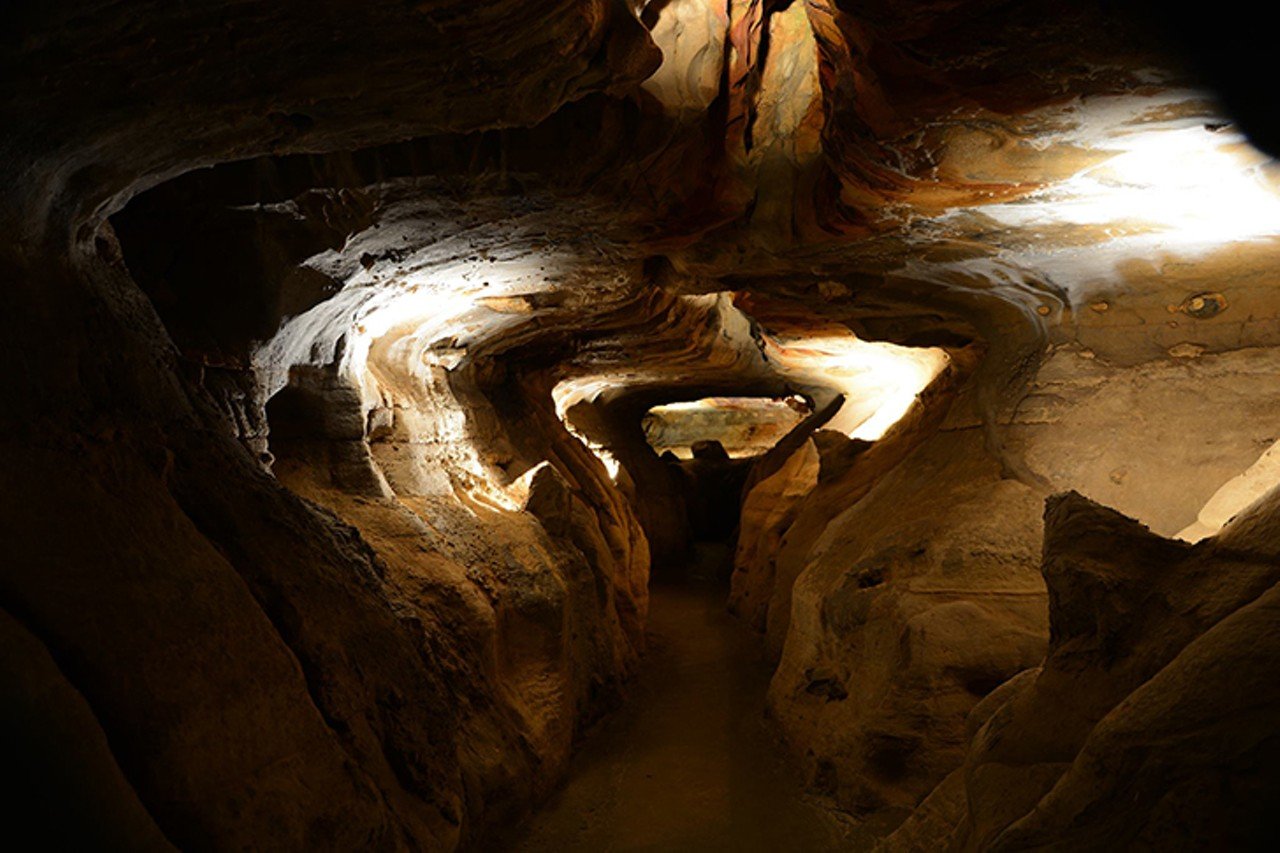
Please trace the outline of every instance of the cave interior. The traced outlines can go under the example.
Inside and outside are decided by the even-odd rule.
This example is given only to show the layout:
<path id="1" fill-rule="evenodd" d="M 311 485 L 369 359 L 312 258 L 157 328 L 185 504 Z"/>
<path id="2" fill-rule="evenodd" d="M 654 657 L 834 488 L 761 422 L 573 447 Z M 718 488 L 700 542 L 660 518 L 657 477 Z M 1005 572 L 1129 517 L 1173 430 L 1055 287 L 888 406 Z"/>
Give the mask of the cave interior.
<path id="1" fill-rule="evenodd" d="M 1269 21 L 1232 2 L 1189 11 L 1124 0 L 424 0 L 186 0 L 11 0 L 0 14 L 0 273 L 7 294 L 0 377 L 0 662 L 9 826 L 49 850 L 1055 851 L 1275 849 L 1280 830 L 1280 138 Z"/>

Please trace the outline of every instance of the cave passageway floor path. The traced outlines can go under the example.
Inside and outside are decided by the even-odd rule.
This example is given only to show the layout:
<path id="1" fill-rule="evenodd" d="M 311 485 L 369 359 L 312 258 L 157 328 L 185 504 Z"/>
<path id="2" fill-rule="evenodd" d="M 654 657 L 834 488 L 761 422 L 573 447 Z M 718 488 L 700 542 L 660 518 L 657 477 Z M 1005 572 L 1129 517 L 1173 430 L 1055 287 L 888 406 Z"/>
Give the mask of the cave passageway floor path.
<path id="1" fill-rule="evenodd" d="M 586 738 L 572 764 L 566 785 L 510 835 L 507 849 L 521 853 L 632 853 L 636 851 L 790 851 L 867 850 L 875 842 L 868 830 L 830 810 L 805 793 L 796 768 L 788 763 L 762 711 L 771 670 L 755 637 L 725 611 L 726 589 L 713 583 L 690 583 L 652 588 L 648 652 L 624 707 Z"/>

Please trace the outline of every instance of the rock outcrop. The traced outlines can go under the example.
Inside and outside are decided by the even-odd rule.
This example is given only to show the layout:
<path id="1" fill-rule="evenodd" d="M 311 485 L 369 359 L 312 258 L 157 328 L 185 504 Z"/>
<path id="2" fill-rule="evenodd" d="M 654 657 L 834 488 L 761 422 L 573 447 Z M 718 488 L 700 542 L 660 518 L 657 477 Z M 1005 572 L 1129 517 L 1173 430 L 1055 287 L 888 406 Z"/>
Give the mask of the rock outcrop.
<path id="1" fill-rule="evenodd" d="M 1015 679 L 990 698 L 982 725 L 973 734 L 964 763 L 881 848 L 888 850 L 1011 850 L 1057 846 L 1077 848 L 1250 849 L 1267 843 L 1275 828 L 1267 806 L 1278 793 L 1274 777 L 1264 769 L 1273 754 L 1276 656 L 1272 647 L 1278 569 L 1270 536 L 1275 514 L 1274 495 L 1212 539 L 1194 547 L 1158 537 L 1131 520 L 1072 493 L 1052 498 L 1047 511 L 1043 569 L 1050 595 L 1050 646 L 1042 666 Z"/>

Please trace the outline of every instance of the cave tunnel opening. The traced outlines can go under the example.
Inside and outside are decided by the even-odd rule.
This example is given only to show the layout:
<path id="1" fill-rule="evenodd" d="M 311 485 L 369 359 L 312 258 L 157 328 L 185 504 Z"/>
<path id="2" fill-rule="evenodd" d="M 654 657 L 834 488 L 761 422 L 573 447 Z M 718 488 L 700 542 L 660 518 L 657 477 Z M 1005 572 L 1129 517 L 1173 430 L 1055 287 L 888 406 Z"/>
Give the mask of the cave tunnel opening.
<path id="1" fill-rule="evenodd" d="M 733 571 L 733 556 L 746 486 L 754 464 L 813 412 L 811 403 L 798 394 L 779 397 L 713 397 L 655 405 L 642 415 L 641 426 L 647 443 L 659 457 L 678 492 L 682 493 L 690 541 L 687 574 L 690 578 L 718 580 L 726 585 Z"/>
<path id="2" fill-rule="evenodd" d="M 696 458 L 694 447 L 698 441 L 716 441 L 731 459 L 762 455 L 812 411 L 812 404 L 797 394 L 780 398 L 732 397 L 712 397 L 686 402 L 678 402 L 654 406 L 643 416 L 642 425 L 648 443 L 660 455 L 667 452 L 682 460 Z"/>

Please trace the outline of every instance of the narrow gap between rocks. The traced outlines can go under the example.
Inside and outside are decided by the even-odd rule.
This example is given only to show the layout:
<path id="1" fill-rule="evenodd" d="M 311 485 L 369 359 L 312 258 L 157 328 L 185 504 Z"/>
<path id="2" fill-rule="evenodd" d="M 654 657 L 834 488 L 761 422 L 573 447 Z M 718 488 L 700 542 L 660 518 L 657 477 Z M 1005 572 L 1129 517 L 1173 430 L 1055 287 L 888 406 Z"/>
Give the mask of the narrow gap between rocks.
<path id="1" fill-rule="evenodd" d="M 758 641 L 724 610 L 726 586 L 709 579 L 691 579 L 682 583 L 654 584 L 651 593 L 648 652 L 623 708 L 587 735 L 570 766 L 567 781 L 547 802 L 494 848 L 543 853 L 555 851 L 826 851 L 867 849 L 886 827 L 853 821 L 806 792 L 800 769 L 789 759 L 763 713 L 765 696 L 773 667 L 763 654 Z"/>

